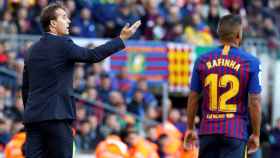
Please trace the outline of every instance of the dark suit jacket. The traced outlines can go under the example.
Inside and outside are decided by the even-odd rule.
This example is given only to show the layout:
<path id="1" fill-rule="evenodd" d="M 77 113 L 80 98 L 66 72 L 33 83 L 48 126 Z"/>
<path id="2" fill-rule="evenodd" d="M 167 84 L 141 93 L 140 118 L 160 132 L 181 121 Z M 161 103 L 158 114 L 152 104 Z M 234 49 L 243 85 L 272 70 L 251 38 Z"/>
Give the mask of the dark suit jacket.
<path id="1" fill-rule="evenodd" d="M 72 96 L 73 90 L 73 80 L 74 66 L 75 62 L 81 62 L 94 63 L 100 61 L 125 47 L 123 41 L 119 38 L 114 39 L 94 49 L 89 49 L 77 46 L 68 37 L 52 35 L 46 32 L 41 39 L 32 46 L 31 46 L 25 59 L 25 64 L 23 76 L 23 85 L 22 89 L 24 108 L 24 123 L 29 123 L 50 120 L 58 120 L 67 119 L 72 120 L 76 118 L 76 113 L 74 99 Z"/>

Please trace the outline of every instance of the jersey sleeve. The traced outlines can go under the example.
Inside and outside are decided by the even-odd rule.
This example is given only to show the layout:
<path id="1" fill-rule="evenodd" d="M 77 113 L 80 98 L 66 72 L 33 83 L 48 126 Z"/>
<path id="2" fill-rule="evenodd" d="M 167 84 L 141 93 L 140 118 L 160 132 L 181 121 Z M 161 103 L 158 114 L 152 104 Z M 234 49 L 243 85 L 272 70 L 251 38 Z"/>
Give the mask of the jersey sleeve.
<path id="1" fill-rule="evenodd" d="M 260 62 L 258 61 L 260 60 L 254 60 L 256 61 L 252 62 L 251 67 L 249 83 L 248 90 L 249 93 L 253 93 L 257 94 L 260 93 L 262 88 L 261 87 L 261 78 L 262 74 L 261 71 L 262 71 Z"/>
<path id="2" fill-rule="evenodd" d="M 196 61 L 192 72 L 191 83 L 190 89 L 199 93 L 200 93 L 202 89 L 202 85 L 199 73 L 199 57 Z"/>

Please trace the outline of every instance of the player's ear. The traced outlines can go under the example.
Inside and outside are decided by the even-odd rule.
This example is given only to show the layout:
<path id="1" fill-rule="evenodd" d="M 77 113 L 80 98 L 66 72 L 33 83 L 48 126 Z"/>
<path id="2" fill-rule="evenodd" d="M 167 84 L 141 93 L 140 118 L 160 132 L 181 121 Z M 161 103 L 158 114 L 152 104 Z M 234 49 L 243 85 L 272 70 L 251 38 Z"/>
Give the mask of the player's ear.
<path id="1" fill-rule="evenodd" d="M 241 27 L 238 33 L 237 32 L 237 37 L 236 37 L 240 43 L 242 40 L 243 32 Z"/>
<path id="2" fill-rule="evenodd" d="M 240 46 L 242 41 L 242 32 L 241 34 L 240 32 L 236 34 L 236 38 L 235 39 L 237 44 Z"/>

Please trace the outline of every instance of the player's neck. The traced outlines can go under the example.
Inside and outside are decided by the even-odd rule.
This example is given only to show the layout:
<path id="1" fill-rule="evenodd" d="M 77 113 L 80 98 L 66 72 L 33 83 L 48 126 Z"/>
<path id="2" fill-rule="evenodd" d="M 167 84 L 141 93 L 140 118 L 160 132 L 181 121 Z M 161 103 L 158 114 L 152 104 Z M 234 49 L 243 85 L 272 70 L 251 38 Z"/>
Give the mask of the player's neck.
<path id="1" fill-rule="evenodd" d="M 238 42 L 225 42 L 221 41 L 222 44 L 224 45 L 228 45 L 232 47 L 239 47 L 240 46 Z"/>

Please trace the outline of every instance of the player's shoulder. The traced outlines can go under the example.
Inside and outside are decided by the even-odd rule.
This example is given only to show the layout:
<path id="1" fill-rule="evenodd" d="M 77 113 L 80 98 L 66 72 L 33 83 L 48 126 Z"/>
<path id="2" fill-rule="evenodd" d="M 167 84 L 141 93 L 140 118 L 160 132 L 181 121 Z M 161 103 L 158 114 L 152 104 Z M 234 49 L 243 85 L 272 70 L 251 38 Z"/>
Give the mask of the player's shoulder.
<path id="1" fill-rule="evenodd" d="M 260 60 L 255 56 L 251 53 L 246 51 L 246 50 L 242 48 L 238 48 L 237 50 L 238 54 L 242 59 L 247 61 L 251 63 L 252 64 L 260 64 Z"/>

